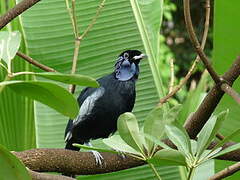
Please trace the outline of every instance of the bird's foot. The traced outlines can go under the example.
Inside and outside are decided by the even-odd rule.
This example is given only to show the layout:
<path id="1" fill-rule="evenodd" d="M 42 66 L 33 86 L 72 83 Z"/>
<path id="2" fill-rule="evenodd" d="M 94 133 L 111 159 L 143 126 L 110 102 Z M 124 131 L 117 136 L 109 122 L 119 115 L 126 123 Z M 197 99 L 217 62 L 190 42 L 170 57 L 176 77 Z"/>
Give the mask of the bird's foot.
<path id="1" fill-rule="evenodd" d="M 91 152 L 92 152 L 95 159 L 96 164 L 102 167 L 103 165 L 103 161 L 104 159 L 102 155 L 97 151 L 92 150 Z"/>
<path id="2" fill-rule="evenodd" d="M 126 154 L 125 156 L 124 152 L 118 150 L 114 150 L 118 152 L 118 156 L 119 156 L 123 159 L 127 158 L 126 157 Z"/>

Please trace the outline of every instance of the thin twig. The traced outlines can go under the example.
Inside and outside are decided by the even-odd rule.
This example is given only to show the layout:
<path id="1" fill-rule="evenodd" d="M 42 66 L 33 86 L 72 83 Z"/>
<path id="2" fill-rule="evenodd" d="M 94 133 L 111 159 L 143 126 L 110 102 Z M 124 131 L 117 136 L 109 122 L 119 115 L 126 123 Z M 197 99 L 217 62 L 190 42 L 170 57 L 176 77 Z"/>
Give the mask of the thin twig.
<path id="1" fill-rule="evenodd" d="M 0 30 L 5 26 L 11 21 L 19 15 L 35 4 L 41 0 L 23 0 L 7 12 L 2 16 L 0 18 Z"/>
<path id="2" fill-rule="evenodd" d="M 72 10 L 69 6 L 68 0 L 66 0 L 66 5 L 71 18 L 72 24 L 74 30 L 75 38 L 75 45 L 74 54 L 72 62 L 72 65 L 71 74 L 75 74 L 76 73 L 77 63 L 81 41 L 87 34 L 91 29 L 95 23 L 99 15 L 101 10 L 104 6 L 105 0 L 102 0 L 102 1 L 99 6 L 96 12 L 96 14 L 93 18 L 91 22 L 86 29 L 82 35 L 79 35 L 79 31 L 78 29 L 76 13 L 75 4 L 75 0 L 72 0 Z M 74 94 L 76 86 L 77 85 L 70 85 L 69 87 L 69 91 L 73 94 Z"/>
<path id="3" fill-rule="evenodd" d="M 208 179 L 211 180 L 220 180 L 226 177 L 230 176 L 235 173 L 239 171 L 240 169 L 240 162 L 236 163 L 235 164 L 230 166 L 226 168 L 221 171 L 220 171 Z"/>
<path id="4" fill-rule="evenodd" d="M 169 99 L 179 91 L 188 80 L 191 76 L 196 66 L 200 59 L 199 56 L 197 56 L 192 65 L 187 74 L 184 78 L 184 79 L 180 81 L 179 85 L 178 85 L 166 96 L 161 99 L 160 100 L 159 105 L 164 103 L 168 101 L 168 99 Z M 206 0 L 206 2 L 205 9 L 206 7 L 205 14 L 205 22 L 203 35 L 202 37 L 201 48 L 204 49 L 206 42 L 209 28 L 210 12 L 210 0 Z"/>
<path id="5" fill-rule="evenodd" d="M 31 64 L 32 64 L 37 67 L 45 71 L 50 72 L 57 72 L 56 70 L 40 63 L 32 58 L 26 55 L 19 51 L 18 50 L 17 55 L 25 60 Z"/>
<path id="6" fill-rule="evenodd" d="M 226 139 L 225 138 L 222 134 L 218 133 L 217 132 L 216 137 L 220 140 Z"/>
<path id="7" fill-rule="evenodd" d="M 78 38 L 79 36 L 79 32 L 77 22 L 76 9 L 76 5 L 74 4 L 76 4 L 75 0 L 72 0 L 72 13 L 73 21 L 73 25 L 75 36 L 75 38 Z"/>
<path id="8" fill-rule="evenodd" d="M 239 104 L 240 104 L 240 94 L 237 93 L 232 87 L 225 83 L 224 82 L 221 86 L 221 88 L 224 92 L 230 96 Z"/>
<path id="9" fill-rule="evenodd" d="M 170 70 L 171 74 L 169 86 L 169 92 L 170 94 L 173 90 L 174 82 L 175 81 L 174 76 L 175 78 L 174 73 L 174 60 L 172 57 L 170 60 Z"/>
<path id="10" fill-rule="evenodd" d="M 76 39 L 75 42 L 75 46 L 73 59 L 72 64 L 71 74 L 75 74 L 77 67 L 77 62 L 79 51 L 80 46 L 81 42 L 80 39 Z M 69 93 L 70 91 L 73 95 L 74 94 L 76 85 L 75 84 L 71 84 L 69 87 Z"/>
<path id="11" fill-rule="evenodd" d="M 97 19 L 100 14 L 101 11 L 104 6 L 106 0 L 102 0 L 102 1 L 99 6 L 94 17 L 91 22 L 86 29 L 83 34 L 82 34 L 80 38 L 83 39 L 92 28 L 94 24 L 95 24 Z"/>
<path id="12" fill-rule="evenodd" d="M 186 27 L 187 30 L 191 41 L 195 49 L 195 50 L 204 64 L 209 73 L 216 84 L 221 82 L 221 80 L 220 78 L 215 71 L 211 65 L 209 60 L 205 53 L 204 53 L 202 48 L 201 47 L 195 32 L 192 23 L 190 9 L 190 1 L 188 0 L 184 0 L 184 15 L 185 19 Z M 210 3 L 205 6 L 207 7 L 211 6 L 210 5 Z"/>

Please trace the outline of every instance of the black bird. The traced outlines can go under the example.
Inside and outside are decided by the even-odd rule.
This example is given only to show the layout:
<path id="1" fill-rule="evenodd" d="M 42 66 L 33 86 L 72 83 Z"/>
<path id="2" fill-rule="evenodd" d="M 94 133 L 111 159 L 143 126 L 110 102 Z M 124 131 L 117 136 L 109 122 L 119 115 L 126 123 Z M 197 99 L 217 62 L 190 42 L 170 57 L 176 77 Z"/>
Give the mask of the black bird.
<path id="1" fill-rule="evenodd" d="M 110 135 L 116 132 L 117 128 L 117 120 L 120 115 L 126 112 L 131 112 L 134 106 L 136 94 L 135 89 L 135 84 L 139 74 L 139 61 L 146 56 L 137 50 L 127 50 L 120 54 L 115 65 L 115 69 L 114 72 L 97 80 L 101 86 L 97 88 L 86 87 L 80 94 L 78 98 L 78 102 L 80 107 L 79 115 L 73 120 L 69 119 L 65 132 L 65 139 L 66 145 L 65 149 L 80 151 L 80 148 L 72 146 L 73 143 L 84 144 L 91 146 L 90 141 L 91 139 L 106 138 Z M 96 162 L 101 165 L 102 156 L 96 151 L 93 152 Z"/>

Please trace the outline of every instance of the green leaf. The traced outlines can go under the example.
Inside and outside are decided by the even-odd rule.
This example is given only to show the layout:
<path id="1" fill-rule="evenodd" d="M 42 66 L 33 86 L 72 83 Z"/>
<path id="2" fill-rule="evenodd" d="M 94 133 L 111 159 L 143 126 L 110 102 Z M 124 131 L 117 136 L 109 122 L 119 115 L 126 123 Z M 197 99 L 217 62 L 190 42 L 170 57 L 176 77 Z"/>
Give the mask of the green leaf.
<path id="1" fill-rule="evenodd" d="M 27 170 L 21 161 L 1 145 L 0 146 L 0 162 L 1 166 L 0 171 L 1 180 L 8 180 L 12 179 L 17 180 L 30 180 L 31 178 Z"/>
<path id="2" fill-rule="evenodd" d="M 178 121 L 179 115 L 180 110 L 181 112 L 182 107 L 182 106 L 183 105 L 180 104 L 176 105 L 169 110 L 167 112 L 165 116 L 166 122 L 169 124 L 174 123 L 177 119 Z"/>
<path id="3" fill-rule="evenodd" d="M 81 148 L 88 150 L 92 150 L 102 152 L 107 152 L 111 153 L 118 154 L 119 152 L 113 150 L 105 149 L 97 147 L 93 147 L 80 144 L 75 144 L 74 142 L 73 146 Z"/>
<path id="4" fill-rule="evenodd" d="M 159 106 L 153 109 L 148 115 L 144 121 L 144 133 L 154 137 L 158 139 L 161 139 L 165 132 L 165 125 L 174 122 L 178 116 L 179 110 L 180 112 L 181 105 L 177 105 L 172 108 L 169 110 L 168 111 L 166 107 L 162 107 L 167 105 L 162 105 L 164 106 Z M 153 142 L 146 139 L 146 142 L 148 146 L 148 150 L 151 151 L 153 150 L 154 152 L 154 146 Z"/>
<path id="5" fill-rule="evenodd" d="M 195 140 L 191 140 L 193 139 L 190 140 L 191 144 L 192 155 L 195 156 L 197 152 L 197 141 Z"/>
<path id="6" fill-rule="evenodd" d="M 10 62 L 14 57 L 19 48 L 21 40 L 21 35 L 18 31 L 12 32 L 3 31 L 1 32 L 0 33 L 0 59 L 2 59 L 8 64 L 10 64 Z"/>
<path id="7" fill-rule="evenodd" d="M 139 152 L 141 152 L 143 155 L 144 153 L 144 140 L 141 136 L 139 130 L 138 123 L 136 118 L 133 113 L 128 112 L 123 114 L 118 118 L 118 122 L 117 125 L 119 133 L 121 137 L 126 143 Z"/>
<path id="8" fill-rule="evenodd" d="M 155 108 L 154 108 L 148 115 L 144 121 L 144 133 L 154 137 L 158 139 L 162 139 L 161 138 L 164 134 L 165 119 L 164 118 L 164 110 L 161 105 L 159 108 L 159 106 Z M 153 149 L 154 145 L 153 141 L 150 140 L 145 138 L 146 139 L 146 143 L 149 151 L 155 150 Z"/>
<path id="9" fill-rule="evenodd" d="M 145 138 L 157 145 L 158 145 L 165 149 L 173 149 L 167 145 L 159 139 L 153 136 L 146 134 L 145 133 Z"/>
<path id="10" fill-rule="evenodd" d="M 79 109 L 77 102 L 70 92 L 61 87 L 53 83 L 37 81 L 5 81 L 0 83 L 0 86 L 7 86 L 9 87 L 17 93 L 28 97 L 38 101 L 45 104 L 66 116 L 73 118 L 77 116 Z"/>
<path id="11" fill-rule="evenodd" d="M 190 139 L 186 132 L 182 129 L 184 128 L 179 129 L 181 128 L 171 125 L 167 125 L 165 126 L 166 130 L 166 133 L 169 138 L 177 147 L 179 151 L 186 155 L 191 154 L 191 148 Z"/>
<path id="12" fill-rule="evenodd" d="M 206 180 L 208 179 L 215 174 L 215 165 L 214 160 L 210 160 L 208 161 L 207 161 L 199 165 L 194 172 L 193 179 L 194 180 Z"/>
<path id="13" fill-rule="evenodd" d="M 158 151 L 153 157 L 147 160 L 148 162 L 153 164 L 157 166 L 171 166 L 169 165 L 177 166 L 175 165 L 182 166 L 186 166 L 186 163 L 184 155 L 180 152 L 176 150 L 172 149 L 165 149 Z"/>
<path id="14" fill-rule="evenodd" d="M 208 76 L 209 76 L 207 71 L 204 71 L 204 72 L 201 77 L 200 81 L 198 84 L 196 89 L 189 91 L 187 97 L 184 101 L 180 112 L 179 113 L 178 117 L 178 121 L 180 124 L 184 124 L 185 120 L 186 121 L 190 114 L 195 112 L 202 101 L 206 94 L 205 92 L 207 81 L 208 83 Z"/>
<path id="15" fill-rule="evenodd" d="M 235 144 L 226 148 L 218 153 L 211 158 L 213 158 L 218 157 L 227 153 L 240 149 L 240 143 L 236 143 L 238 144 Z"/>
<path id="16" fill-rule="evenodd" d="M 157 64 L 159 56 L 160 28 L 162 20 L 163 12 L 163 0 L 140 1 L 134 0 L 130 0 L 132 7 L 133 12 L 136 20 L 141 37 L 147 54 L 148 55 L 148 59 L 152 72 L 159 96 L 159 97 L 163 97 L 165 93 L 164 92 L 162 81 L 160 74 L 159 68 L 158 68 Z"/>
<path id="17" fill-rule="evenodd" d="M 140 153 L 127 144 L 126 143 L 119 135 L 116 135 L 112 136 L 106 139 L 103 139 L 103 142 L 108 146 L 114 149 L 115 150 L 122 152 L 128 153 L 131 154 L 141 155 Z"/>
<path id="18" fill-rule="evenodd" d="M 214 116 L 210 117 L 210 118 L 199 133 L 198 135 L 197 146 L 197 156 L 201 156 L 202 152 L 208 147 L 212 140 L 215 136 L 220 128 L 228 113 L 228 110 L 221 113 L 216 116 Z"/>
<path id="19" fill-rule="evenodd" d="M 240 133 L 240 129 L 237 130 L 228 136 L 226 137 L 215 146 L 211 151 L 212 152 L 217 149 L 221 147 L 227 142 L 228 142 L 233 138 L 236 136 L 238 136 Z"/>
<path id="20" fill-rule="evenodd" d="M 56 72 L 46 72 L 42 73 L 26 72 L 25 75 L 33 75 L 43 77 L 52 80 L 60 82 L 67 84 L 73 84 L 81 86 L 98 87 L 99 87 L 99 83 L 94 79 L 88 76 L 76 74 L 64 74 Z"/>

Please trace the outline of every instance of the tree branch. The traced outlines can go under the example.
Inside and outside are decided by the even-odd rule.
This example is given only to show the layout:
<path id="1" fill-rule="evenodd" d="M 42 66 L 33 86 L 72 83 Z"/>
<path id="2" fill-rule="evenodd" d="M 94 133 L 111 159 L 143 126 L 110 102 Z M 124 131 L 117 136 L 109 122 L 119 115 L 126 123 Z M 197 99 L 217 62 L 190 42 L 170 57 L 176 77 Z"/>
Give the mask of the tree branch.
<path id="1" fill-rule="evenodd" d="M 110 153 L 101 153 L 104 159 L 104 163 L 103 167 L 101 167 L 95 163 L 95 160 L 91 152 L 80 152 L 62 149 L 31 149 L 33 150 L 28 150 L 20 152 L 13 152 L 13 154 L 17 156 L 28 168 L 34 171 L 41 172 L 56 172 L 70 174 L 86 175 L 95 174 L 114 172 L 135 167 L 140 166 L 146 164 L 145 162 L 135 158 L 128 156 L 127 155 L 125 159 L 118 155 Z M 234 161 L 240 161 L 240 149 L 235 151 L 231 152 L 217 158 L 218 159 Z M 223 149 L 235 144 L 231 142 L 232 143 L 226 143 L 223 147 Z M 216 147 L 217 142 L 213 142 L 210 148 Z"/>
<path id="2" fill-rule="evenodd" d="M 220 180 L 226 177 L 230 176 L 240 170 L 240 162 L 239 162 L 235 164 L 224 169 L 225 170 L 220 171 L 208 179 L 211 180 Z"/>
<path id="3" fill-rule="evenodd" d="M 15 6 L 2 16 L 0 18 L 0 30 L 5 26 L 12 20 L 25 11 L 29 8 L 33 6 L 35 4 L 41 0 L 23 0 Z"/>
<path id="4" fill-rule="evenodd" d="M 186 29 L 187 29 L 190 39 L 195 49 L 195 50 L 204 64 L 209 73 L 216 84 L 221 82 L 221 80 L 220 78 L 215 71 L 211 65 L 209 60 L 201 47 L 195 32 L 192 23 L 190 9 L 190 2 L 189 0 L 185 0 L 183 1 L 184 7 L 184 16 L 186 25 Z M 205 5 L 207 6 L 206 7 L 210 6 L 210 3 L 209 3 Z"/>
<path id="5" fill-rule="evenodd" d="M 22 58 L 31 64 L 32 64 L 37 67 L 45 71 L 50 72 L 57 72 L 56 70 L 40 63 L 32 58 L 26 55 L 19 51 L 16 53 L 19 57 L 20 57 Z"/>
<path id="6" fill-rule="evenodd" d="M 108 153 L 101 153 L 104 159 L 104 163 L 103 168 L 97 165 L 93 156 L 91 152 L 80 152 L 62 149 L 31 149 L 33 150 L 28 150 L 20 152 L 13 152 L 28 168 L 34 171 L 41 172 L 57 172 L 69 174 L 95 174 L 112 172 L 130 168 L 138 166 L 145 164 L 145 162 L 135 158 L 127 156 L 126 158 L 123 158 L 119 155 Z"/>
<path id="7" fill-rule="evenodd" d="M 48 174 L 36 172 L 29 169 L 28 168 L 28 172 L 32 178 L 32 180 L 74 180 L 76 179 L 72 178 L 60 175 Z"/>
<path id="8" fill-rule="evenodd" d="M 221 89 L 227 94 L 233 98 L 239 105 L 240 103 L 240 96 L 232 87 L 225 83 L 221 85 Z"/>
<path id="9" fill-rule="evenodd" d="M 210 91 L 204 99 L 197 110 L 191 117 L 185 125 L 185 127 L 190 137 L 190 138 L 195 139 L 195 138 L 200 131 L 211 115 L 220 101 L 224 93 L 221 89 L 219 84 L 216 84 Z M 227 81 L 229 86 L 231 86 L 236 79 L 237 79 L 240 74 L 240 56 L 239 56 L 232 65 L 230 69 L 222 76 L 223 79 Z"/>

